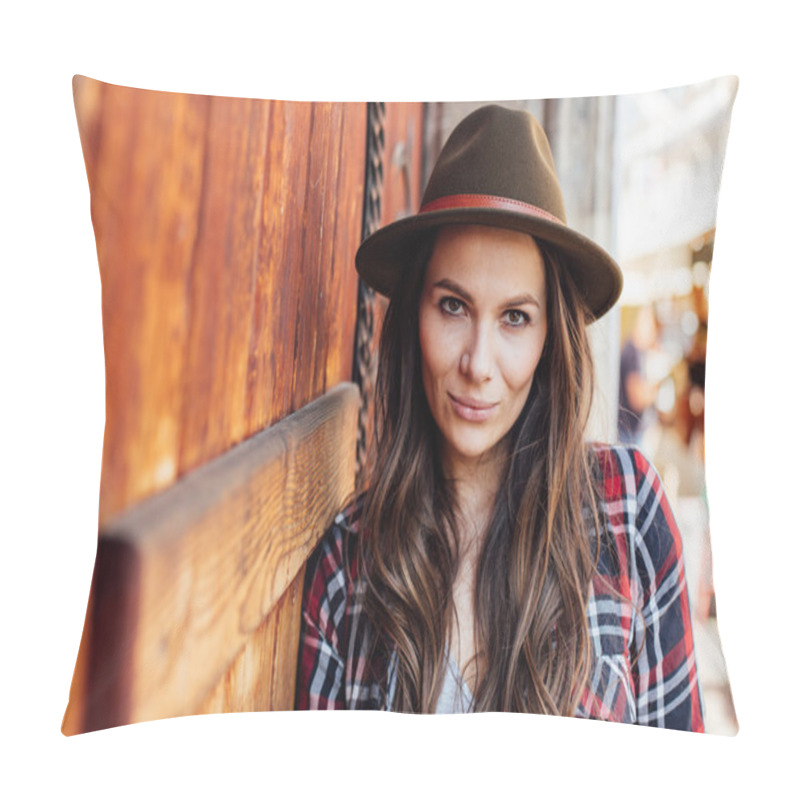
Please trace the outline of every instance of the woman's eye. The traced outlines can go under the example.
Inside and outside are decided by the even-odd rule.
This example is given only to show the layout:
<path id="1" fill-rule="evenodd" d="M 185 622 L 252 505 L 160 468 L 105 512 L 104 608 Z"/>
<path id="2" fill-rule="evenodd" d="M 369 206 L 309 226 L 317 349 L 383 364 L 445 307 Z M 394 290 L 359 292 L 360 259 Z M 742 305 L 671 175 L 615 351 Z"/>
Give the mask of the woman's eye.
<path id="1" fill-rule="evenodd" d="M 506 312 L 506 322 L 513 327 L 521 327 L 525 325 L 530 321 L 530 317 L 526 313 L 516 309 L 511 309 Z"/>
<path id="2" fill-rule="evenodd" d="M 443 297 L 439 303 L 441 309 L 446 313 L 454 316 L 463 313 L 463 302 L 454 297 Z"/>

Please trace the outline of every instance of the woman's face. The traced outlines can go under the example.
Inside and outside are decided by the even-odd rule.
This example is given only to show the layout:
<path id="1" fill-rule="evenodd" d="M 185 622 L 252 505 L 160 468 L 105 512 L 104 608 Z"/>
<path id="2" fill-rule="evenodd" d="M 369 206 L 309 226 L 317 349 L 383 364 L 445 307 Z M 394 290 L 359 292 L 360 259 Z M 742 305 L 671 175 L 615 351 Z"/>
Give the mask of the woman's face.
<path id="1" fill-rule="evenodd" d="M 453 225 L 440 229 L 429 261 L 420 300 L 419 323 L 423 383 L 428 403 L 441 435 L 441 454 L 445 467 L 474 464 L 496 446 L 510 430 L 525 405 L 544 346 L 547 328 L 545 269 L 541 253 L 531 235 L 482 225 Z"/>

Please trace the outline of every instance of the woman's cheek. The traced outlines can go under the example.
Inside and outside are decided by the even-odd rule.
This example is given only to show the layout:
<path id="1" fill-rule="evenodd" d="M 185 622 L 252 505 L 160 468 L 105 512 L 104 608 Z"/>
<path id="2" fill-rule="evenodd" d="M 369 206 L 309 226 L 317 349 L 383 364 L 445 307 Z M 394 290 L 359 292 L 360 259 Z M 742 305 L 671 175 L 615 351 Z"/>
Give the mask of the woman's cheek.
<path id="1" fill-rule="evenodd" d="M 541 356 L 542 348 L 539 343 L 538 337 L 527 340 L 507 349 L 504 360 L 504 372 L 506 383 L 512 388 L 522 388 L 532 379 Z"/>
<path id="2" fill-rule="evenodd" d="M 428 311 L 426 317 L 421 320 L 420 333 L 420 341 L 424 366 L 433 377 L 441 378 L 458 359 L 457 354 L 460 346 L 459 327 L 456 321 L 443 319 L 437 308 L 435 311 Z"/>

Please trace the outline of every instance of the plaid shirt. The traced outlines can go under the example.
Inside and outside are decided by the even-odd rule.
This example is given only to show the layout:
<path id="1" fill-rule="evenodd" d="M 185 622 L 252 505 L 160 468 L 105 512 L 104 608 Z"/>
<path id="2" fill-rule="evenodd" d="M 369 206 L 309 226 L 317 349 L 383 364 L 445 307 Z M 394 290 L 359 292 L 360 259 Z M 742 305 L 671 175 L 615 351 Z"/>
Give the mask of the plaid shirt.
<path id="1" fill-rule="evenodd" d="M 656 470 L 636 448 L 598 446 L 595 450 L 602 473 L 603 489 L 600 512 L 609 536 L 602 537 L 597 571 L 593 579 L 587 610 L 589 629 L 595 657 L 590 679 L 579 704 L 577 716 L 702 732 L 703 721 L 680 536 Z M 357 708 L 370 709 L 386 708 L 387 668 L 368 663 L 368 624 L 362 612 L 361 596 L 363 589 L 353 551 L 354 538 L 358 533 L 361 505 L 359 501 L 338 515 L 309 562 L 305 583 L 297 683 L 296 708 L 303 709 Z"/>

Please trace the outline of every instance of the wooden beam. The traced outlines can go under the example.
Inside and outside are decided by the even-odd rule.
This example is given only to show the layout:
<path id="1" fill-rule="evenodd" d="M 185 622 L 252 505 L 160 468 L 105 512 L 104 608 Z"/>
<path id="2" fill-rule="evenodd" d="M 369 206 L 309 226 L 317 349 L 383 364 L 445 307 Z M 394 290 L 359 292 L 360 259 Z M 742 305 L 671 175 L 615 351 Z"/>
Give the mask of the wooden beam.
<path id="1" fill-rule="evenodd" d="M 322 397 L 183 478 L 171 488 L 110 520 L 101 532 L 90 601 L 91 624 L 87 624 L 81 649 L 88 652 L 88 670 L 81 711 L 68 707 L 63 729 L 66 734 L 194 713 L 296 576 L 319 538 L 354 490 L 358 391 L 353 384 L 341 384 Z"/>

